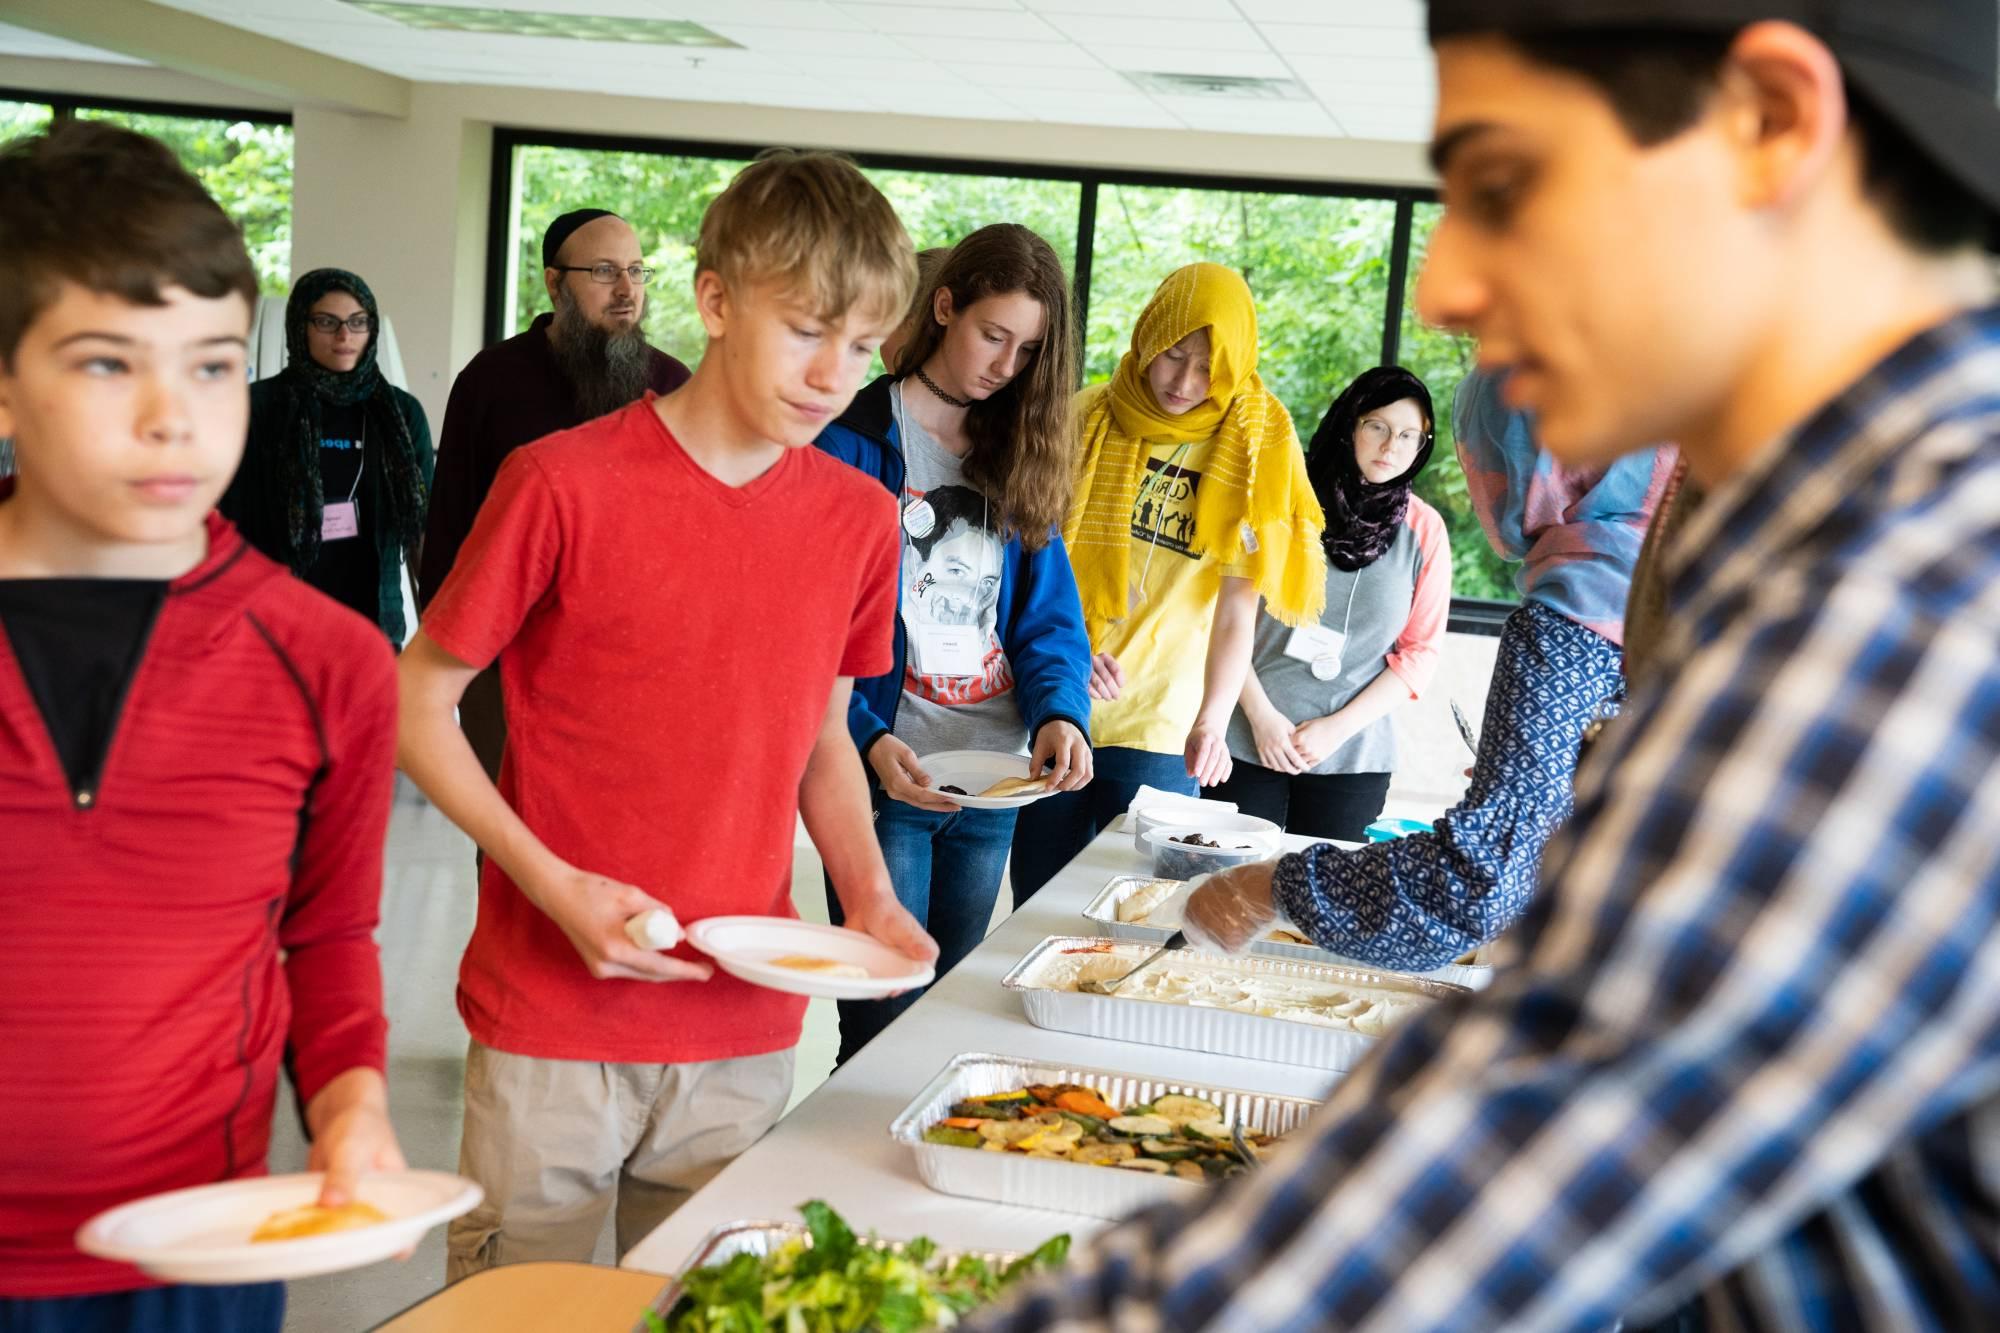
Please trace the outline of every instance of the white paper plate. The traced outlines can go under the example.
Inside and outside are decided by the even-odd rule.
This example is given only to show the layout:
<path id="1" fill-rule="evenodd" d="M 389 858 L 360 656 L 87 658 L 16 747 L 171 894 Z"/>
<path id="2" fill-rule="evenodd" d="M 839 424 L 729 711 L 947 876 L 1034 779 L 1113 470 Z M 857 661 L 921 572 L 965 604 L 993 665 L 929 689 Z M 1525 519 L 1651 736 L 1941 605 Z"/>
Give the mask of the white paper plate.
<path id="1" fill-rule="evenodd" d="M 110 1209 L 87 1222 L 76 1234 L 78 1249 L 98 1257 L 133 1264 L 154 1277 L 180 1283 L 227 1284 L 288 1280 L 357 1268 L 386 1259 L 412 1248 L 429 1228 L 469 1212 L 484 1196 L 478 1184 L 453 1174 L 423 1169 L 366 1175 L 356 1195 L 389 1215 L 390 1221 L 363 1228 L 291 1240 L 251 1243 L 248 1237 L 272 1214 L 315 1202 L 324 1176 L 312 1173 L 250 1178 L 158 1194 Z"/>
<path id="2" fill-rule="evenodd" d="M 791 993 L 835 999 L 872 999 L 927 985 L 934 979 L 935 969 L 931 964 L 919 964 L 863 932 L 836 926 L 777 917 L 743 915 L 712 917 L 687 925 L 688 941 L 713 959 L 724 971 L 749 983 Z M 871 973 L 867 979 L 822 975 L 774 965 L 769 960 L 790 955 L 804 955 L 860 965 Z"/>
<path id="3" fill-rule="evenodd" d="M 1030 776 L 1029 759 L 1024 756 L 989 751 L 961 750 L 921 756 L 919 761 L 932 780 L 931 789 L 961 807 L 979 809 L 1018 809 L 1055 793 L 1049 791 L 1007 798 L 990 798 L 976 795 L 1002 778 Z M 939 791 L 945 785 L 954 785 L 976 794 L 965 796 Z"/>

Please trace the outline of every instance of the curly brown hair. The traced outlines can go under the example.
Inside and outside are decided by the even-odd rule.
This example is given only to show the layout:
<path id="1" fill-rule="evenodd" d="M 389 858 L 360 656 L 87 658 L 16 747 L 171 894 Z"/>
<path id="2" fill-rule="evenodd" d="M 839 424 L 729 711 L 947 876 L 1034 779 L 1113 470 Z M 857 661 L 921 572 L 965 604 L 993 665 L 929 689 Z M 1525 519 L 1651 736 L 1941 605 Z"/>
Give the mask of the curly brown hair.
<path id="1" fill-rule="evenodd" d="M 1000 222 L 977 230 L 953 247 L 932 283 L 931 300 L 939 289 L 950 290 L 953 310 L 962 311 L 990 296 L 1022 291 L 1042 306 L 1048 323 L 1041 344 L 1024 371 L 998 393 L 971 406 L 964 425 L 972 446 L 964 464 L 966 480 L 990 497 L 1003 534 L 1019 537 L 1029 551 L 1044 548 L 1066 515 L 1073 483 L 1073 461 L 1077 440 L 1072 414 L 1077 350 L 1068 276 L 1050 245 L 1025 226 Z M 920 322 L 891 369 L 901 377 L 913 373 L 939 349 L 947 329 L 934 315 Z"/>

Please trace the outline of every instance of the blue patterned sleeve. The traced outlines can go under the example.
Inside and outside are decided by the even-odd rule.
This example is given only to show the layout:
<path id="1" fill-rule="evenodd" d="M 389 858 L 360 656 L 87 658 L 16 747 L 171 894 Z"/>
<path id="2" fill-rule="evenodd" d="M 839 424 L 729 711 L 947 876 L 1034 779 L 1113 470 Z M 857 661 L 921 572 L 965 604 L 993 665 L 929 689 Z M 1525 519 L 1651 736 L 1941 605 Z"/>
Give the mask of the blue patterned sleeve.
<path id="1" fill-rule="evenodd" d="M 1574 769 L 1584 732 L 1593 721 L 1612 714 L 1623 693 L 1621 654 L 1612 642 L 1532 601 L 1512 613 L 1502 630 L 1473 780 L 1463 801 L 1436 821 L 1432 831 L 1349 851 L 1326 843 L 1280 859 L 1274 876 L 1274 896 L 1293 923 L 1321 948 L 1375 966 L 1410 971 L 1436 969 L 1495 937 L 1520 917 L 1536 889 L 1542 848 L 1572 811 Z"/>

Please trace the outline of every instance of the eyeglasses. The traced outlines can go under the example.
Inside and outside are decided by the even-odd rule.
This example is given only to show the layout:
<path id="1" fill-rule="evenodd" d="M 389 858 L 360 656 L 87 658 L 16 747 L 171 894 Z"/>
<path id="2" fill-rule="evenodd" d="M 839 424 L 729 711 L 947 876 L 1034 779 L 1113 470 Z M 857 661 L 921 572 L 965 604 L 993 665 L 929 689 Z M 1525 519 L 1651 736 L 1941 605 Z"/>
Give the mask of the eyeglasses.
<path id="1" fill-rule="evenodd" d="M 652 267 L 636 264 L 622 268 L 608 261 L 587 267 L 573 266 L 553 266 L 559 272 L 586 272 L 593 282 L 604 285 L 614 284 L 620 275 L 627 276 L 635 285 L 644 286 L 655 271 Z"/>
<path id="2" fill-rule="evenodd" d="M 365 312 L 360 312 L 344 320 L 327 313 L 317 313 L 307 316 L 306 323 L 315 330 L 326 335 L 334 334 L 343 327 L 355 334 L 368 333 L 372 327 L 372 318 Z"/>
<path id="3" fill-rule="evenodd" d="M 1378 418 L 1365 418 L 1359 423 L 1358 432 L 1363 442 L 1371 447 L 1379 447 L 1391 438 L 1391 429 L 1387 423 Z M 1396 444 L 1402 448 L 1419 448 L 1429 432 L 1412 428 L 1395 433 Z"/>

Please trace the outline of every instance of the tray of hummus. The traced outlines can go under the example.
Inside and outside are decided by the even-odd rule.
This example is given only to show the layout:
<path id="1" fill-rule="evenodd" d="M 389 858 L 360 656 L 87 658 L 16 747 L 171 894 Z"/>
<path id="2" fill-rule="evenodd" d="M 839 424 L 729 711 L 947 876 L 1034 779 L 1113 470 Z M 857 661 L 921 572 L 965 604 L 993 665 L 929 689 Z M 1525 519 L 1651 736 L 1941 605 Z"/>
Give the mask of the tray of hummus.
<path id="1" fill-rule="evenodd" d="M 1148 942 L 1160 948 L 1181 925 L 1184 907 L 1196 881 L 1161 879 L 1143 875 L 1122 875 L 1112 878 L 1083 912 L 1103 936 Z M 1251 944 L 1245 952 L 1254 956 L 1283 958 L 1368 971 L 1388 971 L 1320 949 L 1286 923 Z M 1492 981 L 1492 968 L 1482 947 L 1452 963 L 1427 972 L 1406 974 L 1455 984 L 1481 990 Z"/>
<path id="2" fill-rule="evenodd" d="M 1377 1039 L 1430 1003 L 1469 993 L 1465 987 L 1399 974 L 1259 957 L 1233 957 L 1188 950 L 1158 961 L 1109 997 L 1078 990 L 1083 981 L 1110 982 L 1129 973 L 1155 949 L 1151 944 L 1095 937 L 1052 937 L 1033 948 L 1001 983 L 1020 995 L 1029 1021 L 1046 1029 L 1345 1072 L 1359 1062 Z"/>

